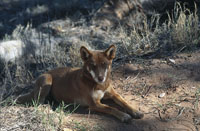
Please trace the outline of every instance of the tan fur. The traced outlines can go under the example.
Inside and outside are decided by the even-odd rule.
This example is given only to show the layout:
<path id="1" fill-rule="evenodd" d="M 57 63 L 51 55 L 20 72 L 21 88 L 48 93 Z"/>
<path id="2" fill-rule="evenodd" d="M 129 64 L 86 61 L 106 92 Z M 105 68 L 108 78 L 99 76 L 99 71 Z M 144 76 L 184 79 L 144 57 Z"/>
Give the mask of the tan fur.
<path id="1" fill-rule="evenodd" d="M 116 49 L 114 45 L 111 45 L 107 50 L 103 51 L 90 51 L 85 47 L 81 47 L 80 51 L 81 57 L 84 62 L 83 68 L 70 68 L 66 67 L 54 69 L 43 74 L 36 80 L 35 87 L 33 91 L 27 95 L 21 96 L 17 99 L 17 103 L 23 103 L 30 102 L 33 100 L 39 100 L 40 103 L 43 103 L 47 95 L 50 94 L 56 101 L 60 102 L 64 101 L 65 103 L 69 103 L 73 102 L 78 103 L 85 106 L 89 106 L 89 109 L 110 114 L 121 120 L 122 122 L 126 122 L 130 120 L 131 116 L 138 119 L 143 117 L 143 114 L 136 110 L 122 98 L 119 94 L 115 92 L 114 88 L 112 86 L 110 77 L 112 60 L 115 56 Z M 108 99 L 108 98 L 112 99 L 127 111 L 127 113 L 122 112 L 117 109 L 101 103 L 101 99 Z M 91 71 L 93 73 L 93 77 L 92 75 Z"/>

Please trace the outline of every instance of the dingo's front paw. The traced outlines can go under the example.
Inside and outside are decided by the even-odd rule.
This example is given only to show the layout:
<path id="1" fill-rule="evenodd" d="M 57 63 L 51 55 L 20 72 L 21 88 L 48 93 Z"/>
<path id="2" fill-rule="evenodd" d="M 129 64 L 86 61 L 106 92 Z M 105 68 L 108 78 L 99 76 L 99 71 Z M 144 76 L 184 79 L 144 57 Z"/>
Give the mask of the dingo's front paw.
<path id="1" fill-rule="evenodd" d="M 140 119 L 144 117 L 144 114 L 138 111 L 134 112 L 131 113 L 131 114 L 134 119 Z"/>
<path id="2" fill-rule="evenodd" d="M 124 113 L 122 117 L 119 119 L 123 122 L 129 122 L 130 121 L 132 117 L 128 114 Z"/>

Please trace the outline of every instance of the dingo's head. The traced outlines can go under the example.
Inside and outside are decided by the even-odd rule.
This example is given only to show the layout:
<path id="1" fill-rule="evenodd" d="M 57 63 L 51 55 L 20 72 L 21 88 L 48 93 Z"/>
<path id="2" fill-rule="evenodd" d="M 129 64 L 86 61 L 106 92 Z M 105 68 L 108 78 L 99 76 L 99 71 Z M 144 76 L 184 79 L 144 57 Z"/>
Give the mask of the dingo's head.
<path id="1" fill-rule="evenodd" d="M 103 84 L 106 80 L 111 70 L 111 67 L 112 61 L 115 57 L 116 51 L 116 47 L 113 45 L 112 44 L 109 48 L 104 51 L 92 51 L 87 49 L 86 47 L 82 46 L 80 49 L 80 51 L 81 57 L 84 63 L 84 68 L 87 70 L 94 81 L 99 84 Z"/>

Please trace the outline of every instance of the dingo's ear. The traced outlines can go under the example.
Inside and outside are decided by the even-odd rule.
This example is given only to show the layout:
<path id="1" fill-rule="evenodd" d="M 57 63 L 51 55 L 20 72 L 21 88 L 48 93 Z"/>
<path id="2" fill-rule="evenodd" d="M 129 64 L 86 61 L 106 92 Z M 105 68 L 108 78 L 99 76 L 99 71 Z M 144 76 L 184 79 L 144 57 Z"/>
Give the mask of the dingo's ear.
<path id="1" fill-rule="evenodd" d="M 92 54 L 90 52 L 86 47 L 82 46 L 80 49 L 80 54 L 83 61 L 84 61 L 88 60 L 89 56 L 90 58 Z"/>
<path id="2" fill-rule="evenodd" d="M 116 49 L 115 45 L 111 45 L 105 52 L 106 55 L 109 60 L 111 60 L 115 58 L 116 50 Z"/>

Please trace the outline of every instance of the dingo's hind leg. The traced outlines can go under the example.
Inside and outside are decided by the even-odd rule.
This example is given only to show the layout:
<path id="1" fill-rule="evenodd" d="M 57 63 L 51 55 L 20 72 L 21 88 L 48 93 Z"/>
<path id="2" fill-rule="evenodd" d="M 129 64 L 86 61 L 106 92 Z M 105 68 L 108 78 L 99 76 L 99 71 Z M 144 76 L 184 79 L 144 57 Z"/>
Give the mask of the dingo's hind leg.
<path id="1" fill-rule="evenodd" d="M 51 89 L 52 83 L 52 76 L 49 74 L 44 74 L 40 76 L 36 81 L 35 86 L 32 92 L 18 97 L 16 101 L 16 103 L 22 104 L 26 103 L 30 103 L 34 101 L 38 103 L 44 103 L 45 99 L 49 93 Z"/>

